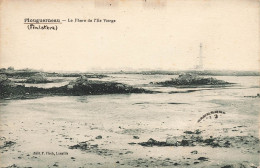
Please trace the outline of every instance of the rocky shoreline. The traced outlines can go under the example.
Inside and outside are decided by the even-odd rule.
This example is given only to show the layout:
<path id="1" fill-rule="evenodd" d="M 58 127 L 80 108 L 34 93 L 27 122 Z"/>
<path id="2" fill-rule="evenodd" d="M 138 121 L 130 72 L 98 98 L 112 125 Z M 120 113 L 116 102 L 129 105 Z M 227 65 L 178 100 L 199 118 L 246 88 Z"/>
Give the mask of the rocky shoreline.
<path id="1" fill-rule="evenodd" d="M 55 95 L 62 96 L 74 96 L 89 95 L 112 94 L 117 94 L 140 93 L 152 93 L 154 92 L 150 91 L 140 88 L 137 88 L 127 85 L 120 83 L 115 82 L 95 81 L 90 80 L 89 81 L 87 77 L 82 76 L 71 82 L 67 85 L 59 87 L 46 88 L 30 87 L 26 87 L 22 85 L 16 85 L 5 76 L 1 75 L 0 79 L 0 99 L 19 99 L 34 98 L 46 96 L 51 96 Z"/>

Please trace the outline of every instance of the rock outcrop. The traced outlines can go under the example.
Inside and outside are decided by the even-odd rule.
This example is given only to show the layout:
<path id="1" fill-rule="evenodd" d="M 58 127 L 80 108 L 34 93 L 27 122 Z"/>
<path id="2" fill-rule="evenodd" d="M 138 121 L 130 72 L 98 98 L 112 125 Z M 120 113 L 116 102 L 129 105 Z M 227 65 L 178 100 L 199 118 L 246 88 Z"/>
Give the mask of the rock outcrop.
<path id="1" fill-rule="evenodd" d="M 207 78 L 201 77 L 197 75 L 188 73 L 186 74 L 182 74 L 180 75 L 176 78 L 174 78 L 168 81 L 160 82 L 155 83 L 164 86 L 184 86 L 193 85 L 197 86 L 202 85 L 226 85 L 231 84 L 231 83 L 221 80 L 216 79 L 211 77 Z"/>

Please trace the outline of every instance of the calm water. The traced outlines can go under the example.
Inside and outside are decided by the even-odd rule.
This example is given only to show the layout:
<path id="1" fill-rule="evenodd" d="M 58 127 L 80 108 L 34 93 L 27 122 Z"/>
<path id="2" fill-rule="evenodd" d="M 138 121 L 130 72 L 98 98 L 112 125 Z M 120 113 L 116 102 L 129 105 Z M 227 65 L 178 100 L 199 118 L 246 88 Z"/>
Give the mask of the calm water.
<path id="1" fill-rule="evenodd" d="M 210 88 L 206 88 L 192 89 L 199 91 L 188 93 L 179 93 L 169 94 L 170 91 L 179 91 L 190 90 L 190 88 L 185 88 L 179 89 L 171 87 L 147 87 L 145 89 L 162 91 L 164 93 L 152 94 L 123 94 L 87 96 L 62 96 L 48 97 L 30 100 L 10 100 L 1 102 L 1 118 L 6 117 L 11 114 L 15 114 L 35 119 L 42 115 L 50 119 L 69 120 L 78 120 L 93 121 L 97 120 L 97 122 L 104 121 L 108 126 L 117 119 L 116 122 L 120 122 L 134 125 L 139 122 L 146 121 L 157 123 L 168 121 L 168 125 L 160 125 L 166 128 L 172 126 L 175 128 L 189 125 L 197 121 L 200 116 L 211 110 L 229 110 L 230 106 L 225 106 L 225 100 L 244 101 L 242 100 L 247 99 L 243 96 L 255 96 L 259 91 L 259 77 L 254 76 L 250 77 L 219 76 L 215 78 L 229 82 L 236 83 L 234 86 L 225 88 L 218 88 L 214 89 Z M 110 75 L 112 77 L 100 79 L 106 81 L 114 81 L 136 86 L 141 86 L 148 83 L 168 80 L 177 76 L 169 75 L 130 75 L 120 74 L 118 75 Z M 259 113 L 254 111 L 246 115 L 248 117 L 255 117 Z M 235 111 L 233 109 L 231 114 L 245 115 L 239 110 Z M 41 87 L 50 87 L 58 84 L 46 84 Z M 27 116 L 27 112 L 31 114 L 31 116 Z M 235 119 L 239 122 L 239 118 Z"/>

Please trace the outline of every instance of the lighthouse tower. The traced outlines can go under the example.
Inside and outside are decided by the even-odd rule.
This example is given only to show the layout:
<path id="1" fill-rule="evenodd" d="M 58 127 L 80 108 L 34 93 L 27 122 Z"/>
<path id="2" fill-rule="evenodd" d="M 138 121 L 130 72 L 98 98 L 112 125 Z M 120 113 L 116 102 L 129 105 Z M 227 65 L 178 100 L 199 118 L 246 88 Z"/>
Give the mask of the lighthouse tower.
<path id="1" fill-rule="evenodd" d="M 203 70 L 203 60 L 202 51 L 203 47 L 201 42 L 200 45 L 199 56 L 197 57 L 198 61 L 198 64 L 196 66 L 196 70 L 201 71 Z"/>

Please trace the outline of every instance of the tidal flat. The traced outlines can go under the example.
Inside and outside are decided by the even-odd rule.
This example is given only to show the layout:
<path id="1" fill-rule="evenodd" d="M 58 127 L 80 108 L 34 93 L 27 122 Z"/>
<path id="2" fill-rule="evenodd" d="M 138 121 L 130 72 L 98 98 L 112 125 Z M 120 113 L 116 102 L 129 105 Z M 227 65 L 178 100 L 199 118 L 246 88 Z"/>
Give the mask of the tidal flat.
<path id="1" fill-rule="evenodd" d="M 153 75 L 133 74 L 105 74 L 104 77 L 91 78 L 91 81 L 119 83 L 121 87 L 126 86 L 151 91 L 148 93 L 144 92 L 136 93 L 116 93 L 77 95 L 45 95 L 31 99 L 0 99 L 0 152 L 1 167 L 130 167 L 226 167 L 246 167 L 250 168 L 259 166 L 259 97 L 256 96 L 259 91 L 259 76 L 218 76 L 214 78 L 236 84 L 227 87 L 185 88 L 152 85 L 151 83 L 167 81 L 177 75 L 163 75 L 157 74 Z M 45 77 L 49 80 L 62 79 L 51 83 L 25 83 L 23 87 L 49 88 L 67 86 L 76 81 L 78 77 L 66 77 L 57 75 Z M 226 113 L 218 113 L 218 116 L 208 115 L 198 122 L 201 117 L 212 111 L 221 111 Z M 8 77 L 12 82 L 18 79 Z M 14 83 L 22 86 L 21 82 Z"/>

